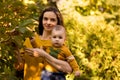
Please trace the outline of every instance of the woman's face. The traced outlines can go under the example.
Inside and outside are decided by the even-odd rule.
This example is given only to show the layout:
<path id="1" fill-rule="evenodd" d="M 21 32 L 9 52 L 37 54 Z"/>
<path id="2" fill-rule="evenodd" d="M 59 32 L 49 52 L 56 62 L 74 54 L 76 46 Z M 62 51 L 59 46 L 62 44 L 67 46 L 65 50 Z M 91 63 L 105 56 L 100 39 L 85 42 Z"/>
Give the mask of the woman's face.
<path id="1" fill-rule="evenodd" d="M 55 13 L 51 11 L 47 12 L 45 12 L 43 16 L 43 21 L 42 19 L 43 26 L 45 31 L 51 31 L 55 25 L 57 25 L 58 22 L 57 17 Z"/>

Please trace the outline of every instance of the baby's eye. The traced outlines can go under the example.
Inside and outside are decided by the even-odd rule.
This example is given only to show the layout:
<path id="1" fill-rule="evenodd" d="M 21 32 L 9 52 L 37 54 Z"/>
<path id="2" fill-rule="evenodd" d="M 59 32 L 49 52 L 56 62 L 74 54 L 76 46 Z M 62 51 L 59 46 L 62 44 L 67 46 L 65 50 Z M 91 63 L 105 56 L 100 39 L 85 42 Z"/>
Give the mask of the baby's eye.
<path id="1" fill-rule="evenodd" d="M 64 37 L 60 36 L 59 35 L 59 39 L 62 39 Z"/>
<path id="2" fill-rule="evenodd" d="M 56 38 L 56 36 L 53 36 L 53 38 Z"/>

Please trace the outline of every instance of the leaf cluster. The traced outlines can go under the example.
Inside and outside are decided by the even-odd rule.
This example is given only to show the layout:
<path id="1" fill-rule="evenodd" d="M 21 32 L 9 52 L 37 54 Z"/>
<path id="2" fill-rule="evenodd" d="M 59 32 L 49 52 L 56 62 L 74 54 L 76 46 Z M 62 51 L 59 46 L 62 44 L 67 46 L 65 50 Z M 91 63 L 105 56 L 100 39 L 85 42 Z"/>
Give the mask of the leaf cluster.
<path id="1" fill-rule="evenodd" d="M 18 80 L 19 76 L 18 78 L 16 78 L 17 73 L 13 65 L 15 65 L 14 64 L 16 60 L 16 50 L 17 50 L 23 47 L 23 45 L 22 45 L 26 37 L 32 37 L 33 35 L 34 30 L 35 32 L 35 26 L 36 28 L 38 24 L 38 20 L 39 14 L 44 5 L 40 2 L 42 1 L 35 0 L 34 2 L 36 3 L 32 4 L 28 4 L 26 5 L 23 0 L 5 0 L 1 0 L 0 3 L 0 8 L 1 6 L 0 13 L 0 79 L 3 80 Z M 24 74 L 23 73 L 19 75 L 20 76 Z"/>

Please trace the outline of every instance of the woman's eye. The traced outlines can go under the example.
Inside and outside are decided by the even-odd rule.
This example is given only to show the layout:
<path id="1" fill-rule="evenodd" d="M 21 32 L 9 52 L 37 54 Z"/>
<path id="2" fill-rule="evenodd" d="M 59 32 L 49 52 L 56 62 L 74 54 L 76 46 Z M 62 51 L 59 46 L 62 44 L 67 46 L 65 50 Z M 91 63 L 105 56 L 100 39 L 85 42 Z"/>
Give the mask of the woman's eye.
<path id="1" fill-rule="evenodd" d="M 57 20 L 53 19 L 51 19 L 52 22 L 53 20 L 53 22 Z"/>
<path id="2" fill-rule="evenodd" d="M 48 18 L 44 17 L 43 20 L 48 20 Z"/>

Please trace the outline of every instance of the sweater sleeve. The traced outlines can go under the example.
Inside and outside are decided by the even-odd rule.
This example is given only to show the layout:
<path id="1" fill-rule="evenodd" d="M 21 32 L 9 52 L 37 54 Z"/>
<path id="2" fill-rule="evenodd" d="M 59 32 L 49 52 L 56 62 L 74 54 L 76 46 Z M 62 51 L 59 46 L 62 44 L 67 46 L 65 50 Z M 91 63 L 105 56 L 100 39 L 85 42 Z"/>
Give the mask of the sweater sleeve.
<path id="1" fill-rule="evenodd" d="M 79 71 L 79 64 L 78 66 L 77 62 L 71 52 L 67 47 L 64 47 L 64 52 L 66 53 L 64 53 L 66 57 L 66 59 L 72 68 L 74 73 L 74 71 Z"/>
<path id="2" fill-rule="evenodd" d="M 73 70 L 73 73 L 75 71 L 79 71 L 79 65 L 78 65 L 76 60 L 75 59 L 73 55 L 72 55 L 68 57 L 67 56 L 67 61 L 68 61 Z"/>

